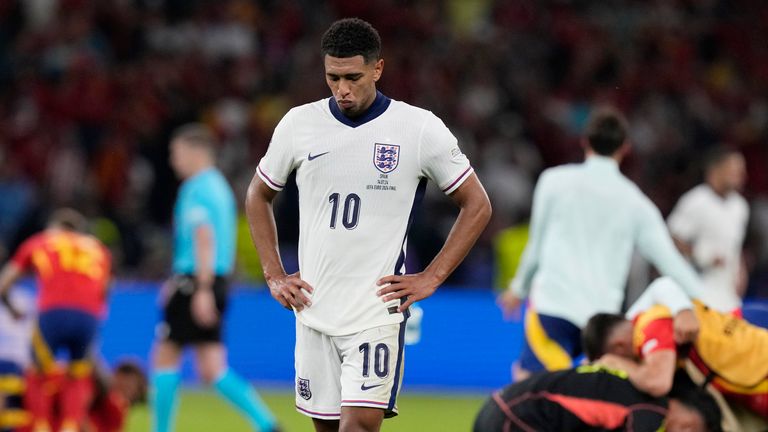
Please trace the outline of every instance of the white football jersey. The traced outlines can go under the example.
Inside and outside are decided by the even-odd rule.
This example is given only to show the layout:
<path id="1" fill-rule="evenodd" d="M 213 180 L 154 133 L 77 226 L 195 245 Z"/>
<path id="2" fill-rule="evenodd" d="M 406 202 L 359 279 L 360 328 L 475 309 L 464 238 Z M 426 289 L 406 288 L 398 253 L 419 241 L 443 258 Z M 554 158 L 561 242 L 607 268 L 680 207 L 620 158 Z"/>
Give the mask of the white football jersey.
<path id="1" fill-rule="evenodd" d="M 34 300 L 29 292 L 19 289 L 12 289 L 9 295 L 11 303 L 24 315 L 22 319 L 17 321 L 11 315 L 7 308 L 0 304 L 0 360 L 12 362 L 23 368 L 27 366 L 30 362 L 31 342 L 36 315 Z"/>
<path id="2" fill-rule="evenodd" d="M 408 229 L 414 208 L 423 195 L 427 179 L 432 179 L 447 195 L 456 190 L 472 173 L 469 161 L 457 146 L 457 140 L 440 119 L 430 112 L 378 94 L 372 106 L 359 118 L 352 120 L 342 114 L 332 97 L 294 108 L 287 113 L 275 129 L 268 151 L 256 168 L 261 180 L 274 190 L 281 191 L 291 171 L 295 170 L 299 194 L 300 221 L 299 262 L 301 277 L 315 289 L 310 297 L 313 304 L 296 315 L 306 326 L 332 336 L 352 334 L 369 328 L 401 322 L 404 315 L 397 312 L 398 300 L 383 303 L 376 293 L 379 288 L 375 283 L 383 276 L 403 273 Z"/>
<path id="3" fill-rule="evenodd" d="M 686 192 L 679 200 L 668 219 L 669 228 L 673 235 L 692 245 L 693 261 L 700 268 L 703 287 L 700 299 L 706 305 L 723 312 L 730 312 L 741 306 L 741 300 L 736 290 L 741 264 L 742 247 L 749 217 L 749 206 L 745 199 L 736 192 L 732 192 L 725 197 L 720 197 L 707 184 L 701 184 Z M 718 258 L 723 260 L 722 266 L 711 265 Z"/>

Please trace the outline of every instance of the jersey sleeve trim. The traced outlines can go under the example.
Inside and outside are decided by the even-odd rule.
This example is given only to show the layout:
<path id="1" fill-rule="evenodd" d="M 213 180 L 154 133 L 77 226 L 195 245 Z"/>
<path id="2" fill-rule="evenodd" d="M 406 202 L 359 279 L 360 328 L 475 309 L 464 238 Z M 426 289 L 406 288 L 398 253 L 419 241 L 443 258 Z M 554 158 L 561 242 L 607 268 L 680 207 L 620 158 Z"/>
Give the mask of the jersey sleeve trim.
<path id="1" fill-rule="evenodd" d="M 277 182 L 273 180 L 265 173 L 263 171 L 260 166 L 257 166 L 257 173 L 264 182 L 268 186 L 272 189 L 278 191 L 282 191 L 285 185 Z"/>
<path id="2" fill-rule="evenodd" d="M 473 167 L 468 167 L 465 171 L 460 174 L 450 185 L 443 189 L 444 194 L 449 194 L 456 190 L 469 176 L 473 171 Z"/>

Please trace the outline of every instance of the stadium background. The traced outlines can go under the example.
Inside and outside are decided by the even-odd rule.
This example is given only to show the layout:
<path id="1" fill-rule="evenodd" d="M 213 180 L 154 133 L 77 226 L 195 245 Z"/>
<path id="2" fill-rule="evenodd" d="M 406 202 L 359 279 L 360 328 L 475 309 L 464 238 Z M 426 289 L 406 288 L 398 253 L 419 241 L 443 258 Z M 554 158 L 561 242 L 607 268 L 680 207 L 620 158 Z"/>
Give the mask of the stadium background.
<path id="1" fill-rule="evenodd" d="M 220 165 L 235 188 L 239 201 L 277 121 L 292 106 L 327 96 L 318 49 L 321 32 L 337 17 L 360 16 L 378 27 L 384 42 L 385 72 L 379 88 L 389 96 L 432 110 L 453 130 L 485 185 L 494 205 L 494 218 L 478 245 L 435 299 L 425 301 L 424 341 L 411 350 L 405 384 L 435 391 L 482 390 L 504 383 L 519 343 L 519 323 L 504 324 L 493 304 L 492 286 L 501 286 L 515 268 L 515 257 L 524 243 L 532 188 L 542 168 L 581 159 L 578 136 L 591 109 L 600 103 L 613 103 L 629 116 L 634 151 L 622 168 L 666 214 L 684 191 L 700 181 L 700 155 L 717 143 L 739 148 L 747 158 L 749 179 L 745 190 L 752 212 L 746 246 L 750 272 L 749 296 L 768 297 L 768 44 L 768 4 L 759 0 L 448 0 L 444 1 L 182 0 L 8 0 L 0 2 L 0 257 L 4 258 L 28 235 L 41 228 L 51 208 L 73 205 L 94 221 L 93 231 L 114 250 L 119 281 L 103 341 L 107 359 L 131 354 L 146 362 L 157 283 L 169 274 L 171 208 L 178 183 L 168 166 L 167 138 L 175 127 L 193 120 L 210 124 L 221 138 Z M 246 324 L 229 326 L 247 332 L 230 335 L 234 360 L 240 347 L 251 346 L 251 365 L 234 363 L 250 378 L 280 386 L 291 360 L 288 340 L 277 346 L 255 338 L 292 328 L 290 314 L 273 314 L 275 306 L 261 287 L 258 261 L 241 218 L 238 258 L 239 300 L 259 313 L 245 312 Z M 408 265 L 419 270 L 435 254 L 451 225 L 456 211 L 436 188 L 431 188 L 412 232 Z M 282 249 L 288 268 L 296 268 L 297 216 L 295 186 L 282 193 L 276 209 Z M 642 286 L 650 270 L 638 263 L 630 285 Z M 460 352 L 459 360 L 448 358 L 450 352 Z"/>

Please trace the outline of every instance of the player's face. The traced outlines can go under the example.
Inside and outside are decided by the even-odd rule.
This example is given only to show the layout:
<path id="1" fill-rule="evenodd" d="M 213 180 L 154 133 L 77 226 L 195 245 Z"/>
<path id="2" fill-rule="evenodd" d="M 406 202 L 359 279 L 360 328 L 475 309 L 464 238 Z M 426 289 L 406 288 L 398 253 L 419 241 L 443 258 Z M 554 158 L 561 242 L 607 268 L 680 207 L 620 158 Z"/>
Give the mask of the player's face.
<path id="1" fill-rule="evenodd" d="M 633 327 L 631 321 L 625 320 L 616 326 L 611 332 L 608 338 L 607 347 L 607 351 L 612 354 L 627 358 L 634 358 L 634 355 L 632 347 L 633 339 Z"/>
<path id="2" fill-rule="evenodd" d="M 182 178 L 186 178 L 189 174 L 192 156 L 191 154 L 192 150 L 190 147 L 177 138 L 171 142 L 170 149 L 170 157 L 169 161 L 172 168 L 178 177 Z"/>
<path id="3" fill-rule="evenodd" d="M 698 411 L 688 407 L 675 399 L 671 399 L 669 403 L 665 424 L 667 432 L 707 432 L 704 420 Z"/>
<path id="4" fill-rule="evenodd" d="M 727 189 L 731 191 L 737 191 L 742 188 L 746 180 L 746 167 L 744 157 L 740 154 L 732 154 L 722 162 L 720 169 L 724 184 L 725 184 Z"/>
<path id="5" fill-rule="evenodd" d="M 383 70 L 383 59 L 366 63 L 361 55 L 345 58 L 334 57 L 326 55 L 324 60 L 326 79 L 328 85 L 341 111 L 348 117 L 355 117 L 363 113 L 373 102 L 376 96 L 376 88 L 375 84 L 379 79 Z"/>
<path id="6" fill-rule="evenodd" d="M 133 404 L 144 399 L 144 385 L 142 379 L 137 374 L 121 373 L 114 373 L 112 386 L 119 393 L 131 404 Z"/>

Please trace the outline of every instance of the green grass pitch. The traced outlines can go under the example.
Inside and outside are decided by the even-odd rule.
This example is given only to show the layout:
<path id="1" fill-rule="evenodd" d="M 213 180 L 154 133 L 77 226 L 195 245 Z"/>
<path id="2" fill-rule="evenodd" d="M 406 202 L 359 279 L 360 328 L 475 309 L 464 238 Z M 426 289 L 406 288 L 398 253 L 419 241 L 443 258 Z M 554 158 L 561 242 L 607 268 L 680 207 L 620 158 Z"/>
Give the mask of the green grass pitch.
<path id="1" fill-rule="evenodd" d="M 446 396 L 426 394 L 416 394 L 404 392 L 398 400 L 400 415 L 392 419 L 384 420 L 383 432 L 433 432 L 470 431 L 473 420 L 483 401 L 483 396 Z M 245 432 L 250 430 L 246 421 L 225 401 L 216 396 L 214 392 L 198 390 L 184 390 L 181 397 L 176 432 Z M 286 432 L 312 432 L 311 420 L 295 411 L 293 393 L 273 391 L 262 391 L 261 395 L 277 417 Z M 146 405 L 132 409 L 128 422 L 127 432 L 146 432 L 150 430 L 149 412 Z"/>

